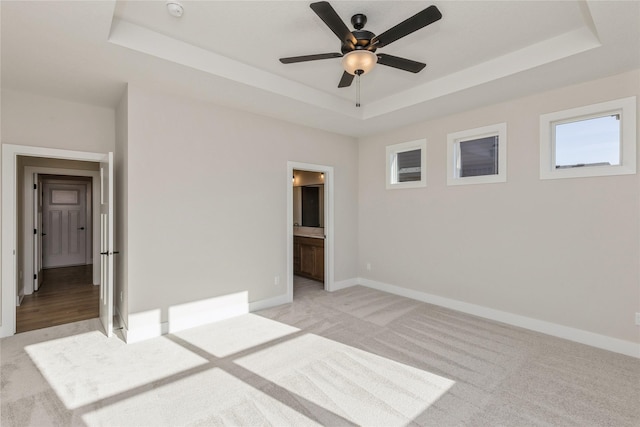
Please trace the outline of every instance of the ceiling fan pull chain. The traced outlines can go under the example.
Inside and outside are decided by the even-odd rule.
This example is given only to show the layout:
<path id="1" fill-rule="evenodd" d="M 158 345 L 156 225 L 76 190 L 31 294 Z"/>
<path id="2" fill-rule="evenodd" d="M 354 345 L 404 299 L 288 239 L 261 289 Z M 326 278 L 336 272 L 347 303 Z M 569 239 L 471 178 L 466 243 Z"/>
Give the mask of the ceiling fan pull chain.
<path id="1" fill-rule="evenodd" d="M 361 106 L 360 101 L 360 80 L 361 76 L 362 75 L 358 74 L 356 76 L 356 107 L 360 107 Z"/>

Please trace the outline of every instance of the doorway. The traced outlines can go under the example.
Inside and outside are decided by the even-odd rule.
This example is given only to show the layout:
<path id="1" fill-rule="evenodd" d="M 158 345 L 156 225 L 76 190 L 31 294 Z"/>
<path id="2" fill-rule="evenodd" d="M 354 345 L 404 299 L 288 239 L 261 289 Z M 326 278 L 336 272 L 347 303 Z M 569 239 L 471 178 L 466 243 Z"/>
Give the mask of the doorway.
<path id="1" fill-rule="evenodd" d="M 23 214 L 24 200 L 23 189 L 30 185 L 33 189 L 33 176 L 26 180 L 20 162 L 20 157 L 27 157 L 51 163 L 41 167 L 50 169 L 46 173 L 59 174 L 62 167 L 56 162 L 74 162 L 99 164 L 98 170 L 83 170 L 77 174 L 95 177 L 92 181 L 93 206 L 92 223 L 93 227 L 92 256 L 93 269 L 90 273 L 92 285 L 102 284 L 91 289 L 98 289 L 100 296 L 99 312 L 101 321 L 108 336 L 112 335 L 113 291 L 113 246 L 113 188 L 110 184 L 113 180 L 113 153 L 94 153 L 29 146 L 2 144 L 2 234 L 1 257 L 2 321 L 0 325 L 0 337 L 10 336 L 16 333 L 16 316 L 17 306 L 25 294 L 25 288 L 34 284 L 33 275 L 29 274 L 33 269 L 33 240 L 34 230 L 32 216 Z M 25 226 L 27 220 L 31 223 L 31 227 Z M 101 250 L 101 243 L 108 248 Z"/>
<path id="2" fill-rule="evenodd" d="M 94 195 L 99 177 L 99 164 L 95 162 L 75 162 L 19 156 L 17 162 L 25 183 L 22 197 L 23 203 L 18 214 L 25 229 L 18 243 L 22 253 L 18 266 L 24 273 L 24 282 L 19 290 L 16 312 L 16 333 L 99 317 L 99 282 L 94 274 L 93 258 L 94 222 Z M 61 168 L 51 168 L 37 165 L 57 165 Z M 77 167 L 83 169 L 66 169 L 65 167 Z"/>
<path id="3" fill-rule="evenodd" d="M 287 261 L 288 280 L 287 295 L 289 302 L 293 299 L 321 291 L 330 291 L 333 283 L 333 168 L 329 166 L 288 162 L 287 205 L 287 240 L 288 244 Z"/>
<path id="4" fill-rule="evenodd" d="M 294 298 L 310 296 L 319 290 L 324 290 L 325 285 L 324 274 L 325 255 L 324 250 L 325 243 L 324 214 L 325 197 L 324 184 L 324 173 L 320 172 L 294 169 L 292 177 L 293 187 L 293 250 Z"/>

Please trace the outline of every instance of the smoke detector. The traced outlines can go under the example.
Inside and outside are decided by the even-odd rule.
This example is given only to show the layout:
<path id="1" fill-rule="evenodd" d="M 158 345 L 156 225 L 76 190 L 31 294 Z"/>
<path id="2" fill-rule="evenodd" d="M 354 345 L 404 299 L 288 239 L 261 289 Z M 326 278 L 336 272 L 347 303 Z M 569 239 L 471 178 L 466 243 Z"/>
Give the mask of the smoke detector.
<path id="1" fill-rule="evenodd" d="M 178 18 L 182 16 L 184 12 L 184 8 L 183 7 L 179 2 L 173 1 L 168 1 L 166 4 L 167 9 L 169 14 L 173 16 Z"/>

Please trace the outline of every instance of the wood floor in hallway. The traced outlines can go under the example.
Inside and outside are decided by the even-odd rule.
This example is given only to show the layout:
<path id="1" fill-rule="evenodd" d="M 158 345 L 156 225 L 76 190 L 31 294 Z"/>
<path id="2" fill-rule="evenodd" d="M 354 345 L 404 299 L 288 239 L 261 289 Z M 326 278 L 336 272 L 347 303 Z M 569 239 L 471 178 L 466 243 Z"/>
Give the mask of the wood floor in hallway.
<path id="1" fill-rule="evenodd" d="M 43 282 L 38 292 L 25 296 L 21 304 L 16 311 L 16 329 L 17 333 L 99 317 L 99 298 L 100 286 L 92 285 L 92 265 L 84 265 L 82 266 L 66 267 L 43 270 Z"/>

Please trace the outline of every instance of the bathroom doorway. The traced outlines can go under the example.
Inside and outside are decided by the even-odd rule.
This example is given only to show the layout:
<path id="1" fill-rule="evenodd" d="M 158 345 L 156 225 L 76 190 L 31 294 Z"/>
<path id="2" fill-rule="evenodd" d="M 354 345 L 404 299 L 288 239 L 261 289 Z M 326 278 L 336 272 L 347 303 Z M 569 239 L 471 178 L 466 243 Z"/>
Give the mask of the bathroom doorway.
<path id="1" fill-rule="evenodd" d="M 333 168 L 329 166 L 288 162 L 288 189 L 287 194 L 288 228 L 288 255 L 287 259 L 288 267 L 288 297 L 290 301 L 310 292 L 325 291 L 331 290 L 333 266 Z"/>
<path id="2" fill-rule="evenodd" d="M 325 256 L 324 250 L 325 242 L 324 216 L 325 194 L 324 188 L 325 177 L 323 172 L 294 169 L 292 177 L 293 189 L 293 259 L 294 281 L 294 299 L 315 290 L 324 290 L 325 284 L 324 274 Z"/>

